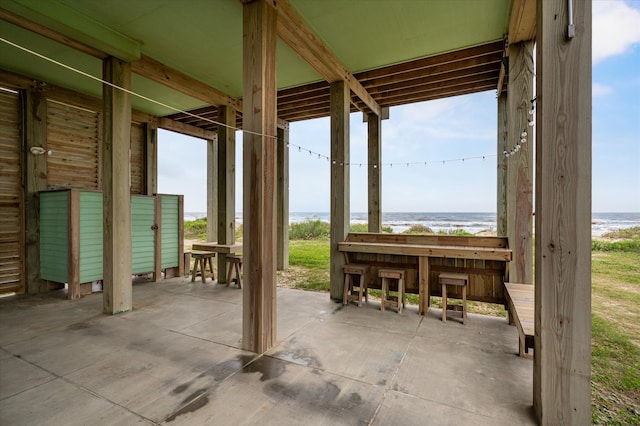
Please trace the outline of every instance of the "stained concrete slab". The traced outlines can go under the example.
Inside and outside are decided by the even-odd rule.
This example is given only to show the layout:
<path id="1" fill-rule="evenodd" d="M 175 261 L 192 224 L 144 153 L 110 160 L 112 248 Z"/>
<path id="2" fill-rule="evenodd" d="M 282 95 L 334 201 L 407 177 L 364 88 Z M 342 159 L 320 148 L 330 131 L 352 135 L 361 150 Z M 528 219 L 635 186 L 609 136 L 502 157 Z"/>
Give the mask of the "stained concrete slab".
<path id="1" fill-rule="evenodd" d="M 367 424 L 374 415 L 379 401 L 383 396 L 385 388 L 348 379 L 341 376 L 275 359 L 267 356 L 263 356 L 247 366 L 233 376 L 216 387 L 204 390 L 199 399 L 192 401 L 167 419 L 167 424 L 183 425 L 226 423 L 224 424 L 295 425 L 305 424 L 322 425 L 351 424 Z"/>
<path id="2" fill-rule="evenodd" d="M 404 313 L 381 312 L 375 300 L 361 308 L 333 303 L 326 294 L 278 288 L 278 343 L 265 356 L 241 351 L 242 293 L 238 288 L 191 282 L 181 277 L 154 283 L 137 281 L 133 288 L 134 311 L 115 316 L 102 315 L 102 294 L 96 294 L 72 301 L 64 299 L 64 292 L 0 299 L 0 322 L 9 325 L 0 328 L 0 424 L 204 424 L 213 423 L 246 424 L 507 424 L 535 424 L 531 414 L 532 360 L 517 358 L 517 332 L 504 319 L 470 315 L 467 325 L 439 321 L 439 310 L 432 309 L 427 317 L 418 316 L 416 306 L 408 306 Z"/>
<path id="3" fill-rule="evenodd" d="M 55 379 L 55 376 L 45 370 L 9 353 L 0 348 L 0 400 L 10 397 L 48 382 Z"/>
<path id="4" fill-rule="evenodd" d="M 75 385 L 63 379 L 56 379 L 21 393 L 10 398 L 0 399 L 0 424 L 16 426 L 51 425 L 112 425 L 116 426 L 125 425 L 143 425 L 153 424 L 152 422 L 105 399 Z"/>

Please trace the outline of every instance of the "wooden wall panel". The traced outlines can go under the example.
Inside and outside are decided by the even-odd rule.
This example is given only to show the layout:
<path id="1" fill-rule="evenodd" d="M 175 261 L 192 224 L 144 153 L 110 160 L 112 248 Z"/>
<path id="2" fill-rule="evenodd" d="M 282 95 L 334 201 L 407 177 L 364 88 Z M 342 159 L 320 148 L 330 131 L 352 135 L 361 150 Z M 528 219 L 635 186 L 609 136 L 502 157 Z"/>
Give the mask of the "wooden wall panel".
<path id="1" fill-rule="evenodd" d="M 146 125 L 133 123 L 131 127 L 131 138 L 130 142 L 131 146 L 130 151 L 130 190 L 131 194 L 144 194 L 145 188 L 145 158 L 146 154 L 145 150 L 146 140 Z"/>
<path id="2" fill-rule="evenodd" d="M 60 103 L 52 100 L 47 100 L 47 147 L 52 153 L 47 159 L 48 183 L 48 189 L 59 189 L 66 188 L 96 190 L 100 190 L 99 153 L 100 118 L 98 113 Z"/>
<path id="3" fill-rule="evenodd" d="M 18 93 L 0 91 L 0 292 L 11 291 L 24 291 L 24 268 L 23 264 L 24 254 L 24 224 L 22 173 L 22 166 L 20 111 L 20 99 Z"/>

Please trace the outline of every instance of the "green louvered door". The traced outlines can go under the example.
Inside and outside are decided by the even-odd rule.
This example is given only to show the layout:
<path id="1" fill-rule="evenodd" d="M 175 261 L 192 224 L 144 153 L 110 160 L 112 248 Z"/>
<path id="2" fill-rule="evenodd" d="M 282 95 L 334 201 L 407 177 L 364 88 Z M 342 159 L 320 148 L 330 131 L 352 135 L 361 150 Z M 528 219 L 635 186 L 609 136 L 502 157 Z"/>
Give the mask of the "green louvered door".
<path id="1" fill-rule="evenodd" d="M 155 197 L 139 196 L 131 196 L 132 222 L 132 274 L 138 274 L 154 272 L 154 235 L 155 201 Z"/>

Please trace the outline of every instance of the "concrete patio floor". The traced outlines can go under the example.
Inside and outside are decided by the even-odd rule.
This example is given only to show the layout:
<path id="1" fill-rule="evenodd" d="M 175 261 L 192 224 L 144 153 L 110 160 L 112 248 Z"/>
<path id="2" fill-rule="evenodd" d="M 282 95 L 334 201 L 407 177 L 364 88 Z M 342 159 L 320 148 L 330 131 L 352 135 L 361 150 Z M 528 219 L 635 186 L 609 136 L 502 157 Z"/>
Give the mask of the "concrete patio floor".
<path id="1" fill-rule="evenodd" d="M 278 343 L 273 349 L 261 356 L 241 350 L 242 324 L 242 291 L 231 287 L 189 282 L 189 278 L 174 278 L 157 283 L 138 282 L 133 286 L 134 311 L 115 316 L 102 315 L 102 294 L 96 294 L 68 302 L 62 290 L 43 295 L 0 298 L 0 424 L 13 425 L 245 424 L 310 425 L 360 424 L 435 425 L 496 425 L 535 424 L 532 406 L 532 361 L 518 357 L 517 331 L 505 319 L 469 314 L 466 326 L 454 320 L 442 324 L 439 309 L 432 309 L 427 317 L 417 316 L 417 307 L 410 306 L 400 315 L 391 310 L 381 313 L 375 300 L 360 308 L 332 303 L 327 294 L 278 288 Z"/>

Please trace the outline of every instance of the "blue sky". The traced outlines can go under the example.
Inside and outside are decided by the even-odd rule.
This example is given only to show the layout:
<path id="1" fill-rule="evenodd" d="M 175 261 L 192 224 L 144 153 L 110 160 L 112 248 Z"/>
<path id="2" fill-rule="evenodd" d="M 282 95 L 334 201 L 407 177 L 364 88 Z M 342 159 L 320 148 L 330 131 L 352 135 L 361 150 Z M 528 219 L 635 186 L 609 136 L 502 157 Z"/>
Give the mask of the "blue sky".
<path id="1" fill-rule="evenodd" d="M 390 118 L 382 123 L 382 163 L 393 163 L 382 168 L 383 211 L 394 212 L 414 211 L 433 212 L 494 212 L 496 208 L 496 131 L 497 111 L 495 91 L 391 108 Z M 593 108 L 592 141 L 593 155 L 592 208 L 593 212 L 640 212 L 640 0 L 593 0 Z M 329 212 L 330 163 L 311 154 L 305 149 L 328 156 L 330 152 L 329 118 L 291 123 L 290 143 L 304 148 L 300 151 L 294 146 L 290 147 L 290 212 Z M 202 212 L 206 210 L 206 145 L 204 141 L 161 130 L 159 138 L 159 192 L 184 194 L 186 212 Z M 367 128 L 359 112 L 350 116 L 351 163 L 366 163 Z M 367 166 L 351 165 L 351 212 L 367 211 Z M 237 209 L 242 210 L 242 135 L 237 133 Z M 414 162 L 429 163 L 418 165 L 405 165 Z"/>

